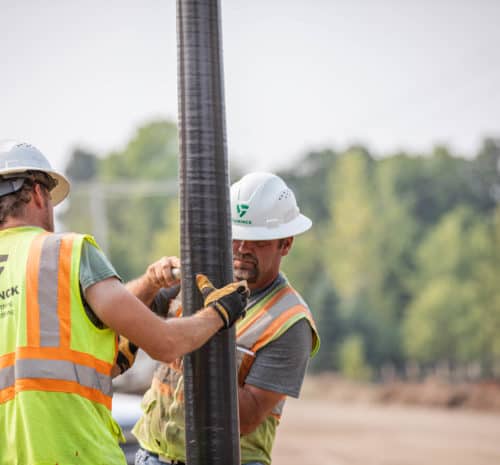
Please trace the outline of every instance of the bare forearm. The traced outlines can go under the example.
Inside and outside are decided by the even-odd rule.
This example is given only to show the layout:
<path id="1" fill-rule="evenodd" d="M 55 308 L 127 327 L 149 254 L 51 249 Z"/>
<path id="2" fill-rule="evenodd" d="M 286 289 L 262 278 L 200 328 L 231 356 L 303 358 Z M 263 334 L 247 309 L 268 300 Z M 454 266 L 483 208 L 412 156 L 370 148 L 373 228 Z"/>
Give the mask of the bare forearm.
<path id="1" fill-rule="evenodd" d="M 207 342 L 222 326 L 222 320 L 212 308 L 206 308 L 199 311 L 194 315 L 189 317 L 175 318 L 169 319 L 163 322 L 168 327 L 168 331 L 170 336 L 170 344 L 169 357 L 171 356 L 175 359 L 185 354 L 193 351 L 197 349 Z"/>
<path id="2" fill-rule="evenodd" d="M 223 326 L 222 320 L 213 308 L 208 308 L 200 311 L 191 317 L 170 319 L 165 321 L 154 314 L 135 297 L 124 289 L 122 285 L 115 279 L 110 278 L 88 288 L 86 292 L 86 300 L 99 317 L 106 325 L 138 346 L 155 359 L 165 362 L 170 362 L 181 356 L 198 348 L 202 345 Z"/>
<path id="3" fill-rule="evenodd" d="M 131 293 L 145 304 L 145 305 L 150 306 L 155 296 L 159 290 L 159 288 L 151 283 L 146 274 L 132 281 L 128 282 L 125 286 Z"/>
<path id="4" fill-rule="evenodd" d="M 284 394 L 259 388 L 248 383 L 238 387 L 239 412 L 240 424 L 240 432 L 242 435 L 249 434 L 255 430 L 271 413 L 276 404 L 285 397 Z"/>
<path id="5" fill-rule="evenodd" d="M 176 278 L 172 270 L 175 268 L 179 269 L 180 265 L 180 260 L 176 257 L 162 257 L 162 258 L 150 265 L 142 276 L 126 284 L 126 288 L 134 295 L 146 305 L 149 307 L 157 293 L 162 287 L 168 287 L 179 283 L 178 275 Z"/>
<path id="6" fill-rule="evenodd" d="M 260 419 L 258 413 L 258 404 L 257 400 L 250 391 L 246 390 L 245 387 L 238 386 L 239 419 L 240 425 L 240 434 L 248 434 L 255 430 L 260 422 Z"/>

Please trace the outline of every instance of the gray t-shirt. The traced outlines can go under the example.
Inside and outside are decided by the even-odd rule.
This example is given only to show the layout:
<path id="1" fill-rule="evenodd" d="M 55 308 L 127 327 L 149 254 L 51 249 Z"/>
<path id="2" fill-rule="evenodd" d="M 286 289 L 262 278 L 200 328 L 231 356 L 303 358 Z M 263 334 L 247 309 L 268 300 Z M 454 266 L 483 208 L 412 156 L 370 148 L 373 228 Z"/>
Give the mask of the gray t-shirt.
<path id="1" fill-rule="evenodd" d="M 84 291 L 93 284 L 113 276 L 121 280 L 120 277 L 112 265 L 102 251 L 86 240 L 83 243 L 80 264 L 80 272 L 79 277 L 81 286 Z"/>
<path id="2" fill-rule="evenodd" d="M 312 335 L 311 328 L 307 320 L 302 319 L 289 328 L 283 335 L 257 352 L 255 360 L 246 379 L 246 383 L 260 388 L 285 394 L 298 399 L 308 363 L 312 344 Z"/>
<path id="3" fill-rule="evenodd" d="M 257 352 L 254 362 L 245 381 L 248 384 L 264 389 L 284 394 L 293 397 L 299 396 L 309 359 L 312 345 L 312 330 L 307 320 L 303 319 L 296 323 L 277 339 L 264 347 Z M 156 296 L 151 307 L 154 312 L 163 316 L 167 315 L 164 309 L 168 308 L 169 301 L 174 298 L 179 288 L 172 289 L 162 289 Z M 271 285 L 264 290 L 252 293 L 249 300 L 250 304 L 262 298 L 277 286 L 284 282 L 284 278 L 280 275 Z"/>
<path id="4" fill-rule="evenodd" d="M 254 362 L 245 381 L 246 383 L 260 388 L 277 392 L 293 397 L 299 396 L 309 359 L 312 345 L 312 335 L 311 328 L 307 320 L 303 319 L 296 323 L 277 339 L 265 346 L 257 352 Z M 285 282 L 284 276 L 279 274 L 275 281 L 264 289 L 252 291 L 249 301 L 249 307 L 264 298 L 277 287 Z"/>
<path id="5" fill-rule="evenodd" d="M 119 275 L 102 251 L 86 240 L 83 242 L 80 263 L 80 269 L 79 276 L 82 301 L 88 317 L 96 327 L 101 329 L 105 327 L 86 301 L 84 296 L 84 292 L 87 288 L 96 283 L 110 277 L 115 277 L 121 280 Z"/>

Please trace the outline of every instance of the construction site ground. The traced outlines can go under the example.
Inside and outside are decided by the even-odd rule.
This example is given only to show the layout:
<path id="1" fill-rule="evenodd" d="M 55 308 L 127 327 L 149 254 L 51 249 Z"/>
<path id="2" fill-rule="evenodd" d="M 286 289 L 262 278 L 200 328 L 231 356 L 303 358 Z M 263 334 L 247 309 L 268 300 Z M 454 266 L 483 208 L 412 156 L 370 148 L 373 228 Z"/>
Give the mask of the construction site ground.
<path id="1" fill-rule="evenodd" d="M 393 386 L 389 392 L 348 385 L 334 380 L 308 379 L 301 400 L 288 399 L 273 452 L 273 465 L 495 465 L 500 463 L 500 413 L 496 407 L 473 408 L 466 404 L 446 404 L 442 389 L 435 385 L 435 399 L 430 395 L 431 387 L 420 387 L 422 402 L 415 398 L 416 389 L 410 390 L 411 394 L 404 394 L 406 388 Z"/>
<path id="2" fill-rule="evenodd" d="M 379 384 L 353 383 L 331 374 L 306 377 L 300 399 L 288 399 L 273 451 L 273 465 L 500 465 L 500 384 L 496 382 L 444 382 L 437 379 L 429 379 L 424 382 L 388 382 Z M 143 374 L 139 374 L 139 365 L 121 378 L 121 390 L 128 386 L 130 393 L 141 394 L 150 384 L 152 368 L 147 362 L 142 364 Z M 132 426 L 140 413 L 138 396 L 130 409 L 122 402 L 122 410 L 130 413 Z M 129 442 L 131 464 L 138 445 Z"/>

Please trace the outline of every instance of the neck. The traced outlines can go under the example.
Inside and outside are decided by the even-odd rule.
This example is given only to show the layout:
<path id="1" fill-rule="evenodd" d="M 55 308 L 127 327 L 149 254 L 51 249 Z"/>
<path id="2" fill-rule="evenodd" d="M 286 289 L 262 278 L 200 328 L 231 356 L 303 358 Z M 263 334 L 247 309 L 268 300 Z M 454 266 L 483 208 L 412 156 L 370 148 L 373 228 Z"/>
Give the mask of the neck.
<path id="1" fill-rule="evenodd" d="M 28 202 L 23 205 L 16 216 L 10 215 L 7 216 L 5 221 L 1 227 L 3 229 L 26 226 L 40 227 L 50 232 L 54 232 L 53 208 L 49 197 L 42 189 L 39 185 L 35 185 Z"/>
<path id="2" fill-rule="evenodd" d="M 36 221 L 30 221 L 24 218 L 9 218 L 0 226 L 0 230 L 3 230 L 12 228 L 29 226 L 38 227 L 45 229 L 44 225 L 40 224 Z"/>
<path id="3" fill-rule="evenodd" d="M 263 285 L 262 284 L 257 288 L 252 288 L 249 284 L 250 292 L 252 296 L 260 293 L 264 291 L 273 285 L 278 278 L 279 276 L 279 274 L 272 279 L 272 280 L 268 282 Z"/>

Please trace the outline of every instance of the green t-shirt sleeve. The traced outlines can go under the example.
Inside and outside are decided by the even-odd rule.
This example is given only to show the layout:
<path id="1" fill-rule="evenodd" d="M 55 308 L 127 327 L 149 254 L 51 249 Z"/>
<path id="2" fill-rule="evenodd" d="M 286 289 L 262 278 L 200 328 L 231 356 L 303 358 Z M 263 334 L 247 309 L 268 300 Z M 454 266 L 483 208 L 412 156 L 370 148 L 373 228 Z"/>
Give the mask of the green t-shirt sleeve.
<path id="1" fill-rule="evenodd" d="M 88 241 L 86 239 L 83 243 L 80 264 L 80 284 L 83 291 L 94 284 L 110 277 L 117 277 L 121 282 L 121 278 L 103 252 Z"/>

